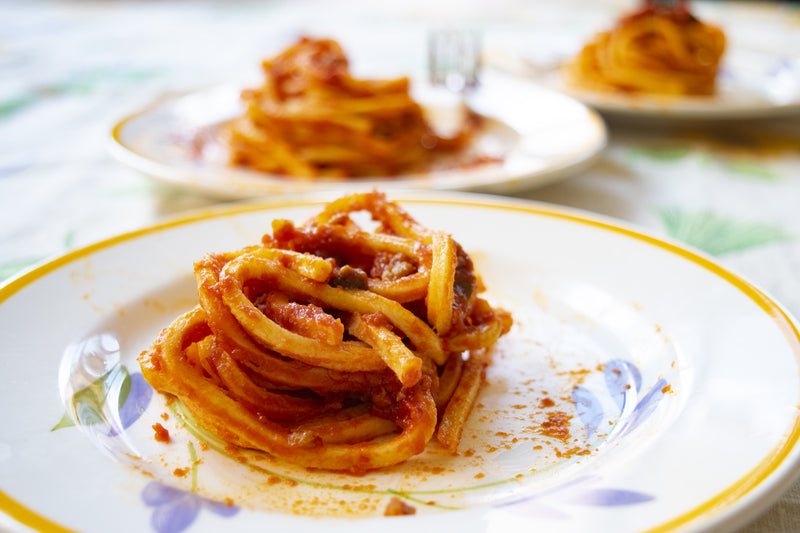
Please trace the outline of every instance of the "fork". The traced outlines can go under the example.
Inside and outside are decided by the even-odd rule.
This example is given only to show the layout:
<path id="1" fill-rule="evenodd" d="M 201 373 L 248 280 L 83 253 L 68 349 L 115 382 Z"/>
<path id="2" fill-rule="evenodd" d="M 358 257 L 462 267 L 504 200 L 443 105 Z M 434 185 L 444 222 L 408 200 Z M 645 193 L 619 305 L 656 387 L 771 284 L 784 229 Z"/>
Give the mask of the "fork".
<path id="1" fill-rule="evenodd" d="M 442 86 L 455 93 L 462 93 L 477 86 L 479 82 L 481 65 L 481 39 L 479 34 L 472 30 L 456 28 L 433 30 L 428 35 L 428 71 L 430 83 L 435 86 Z"/>

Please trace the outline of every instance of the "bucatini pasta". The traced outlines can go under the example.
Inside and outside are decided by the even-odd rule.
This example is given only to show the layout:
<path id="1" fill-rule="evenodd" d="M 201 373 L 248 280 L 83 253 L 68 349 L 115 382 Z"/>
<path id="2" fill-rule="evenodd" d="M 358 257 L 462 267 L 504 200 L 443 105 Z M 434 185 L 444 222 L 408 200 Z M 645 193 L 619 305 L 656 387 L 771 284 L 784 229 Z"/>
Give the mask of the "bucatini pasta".
<path id="1" fill-rule="evenodd" d="M 702 22 L 693 15 L 684 1 L 679 1 L 670 6 L 663 7 L 648 0 L 640 10 L 619 20 L 614 28 L 600 33 L 565 67 L 567 81 L 574 86 L 593 90 L 672 95 L 712 95 L 715 91 L 717 76 L 726 41 L 724 33 L 719 27 Z"/>
<path id="2" fill-rule="evenodd" d="M 452 137 L 439 136 L 427 121 L 422 108 L 410 97 L 408 77 L 383 80 L 356 79 L 350 74 L 348 60 L 339 44 L 335 40 L 303 38 L 274 58 L 263 61 L 264 83 L 259 87 L 241 92 L 247 111 L 229 124 L 226 132 L 231 164 L 270 173 L 299 177 L 341 177 L 392 176 L 403 172 L 425 170 L 435 155 L 462 150 L 480 123 L 480 118 L 473 113 L 466 113 L 463 127 Z"/>
<path id="3" fill-rule="evenodd" d="M 420 226 L 407 212 L 375 191 L 347 196 L 328 204 L 320 213 L 299 227 L 289 220 L 276 220 L 261 244 L 232 252 L 210 253 L 194 264 L 200 304 L 165 328 L 139 359 L 144 376 L 155 389 L 179 398 L 202 426 L 234 445 L 261 450 L 287 461 L 309 467 L 358 473 L 396 464 L 422 452 L 434 435 L 443 448 L 454 452 L 491 360 L 492 346 L 512 326 L 509 313 L 493 307 L 478 294 L 484 289 L 468 255 L 448 234 Z M 378 228 L 367 232 L 352 219 L 351 213 L 368 211 Z"/>

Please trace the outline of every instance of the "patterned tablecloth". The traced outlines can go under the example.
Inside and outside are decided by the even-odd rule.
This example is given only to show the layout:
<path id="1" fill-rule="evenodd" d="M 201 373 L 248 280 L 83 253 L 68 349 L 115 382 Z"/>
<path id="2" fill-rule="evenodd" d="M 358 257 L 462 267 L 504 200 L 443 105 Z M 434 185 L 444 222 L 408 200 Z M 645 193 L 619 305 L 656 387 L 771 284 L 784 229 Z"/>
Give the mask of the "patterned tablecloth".
<path id="1" fill-rule="evenodd" d="M 103 147 L 113 119 L 166 91 L 183 90 L 251 75 L 263 58 L 302 33 L 334 36 L 353 52 L 356 68 L 375 73 L 398 73 L 424 67 L 424 31 L 434 25 L 461 23 L 479 28 L 486 36 L 537 35 L 556 40 L 601 28 L 631 2 L 475 0 L 463 2 L 337 2 L 334 8 L 323 2 L 114 2 L 65 0 L 31 2 L 6 0 L 0 4 L 0 282 L 42 261 L 79 246 L 211 203 L 216 200 L 157 182 L 113 160 Z M 608 118 L 610 145 L 591 168 L 554 184 L 521 193 L 521 197 L 571 206 L 621 219 L 700 249 L 761 286 L 796 316 L 800 316 L 800 114 L 776 118 L 692 123 Z M 698 3 L 698 9 L 722 22 L 732 38 L 766 49 L 779 49 L 788 57 L 800 57 L 800 11 L 796 4 L 745 3 Z M 800 483 L 743 532 L 800 532 Z"/>

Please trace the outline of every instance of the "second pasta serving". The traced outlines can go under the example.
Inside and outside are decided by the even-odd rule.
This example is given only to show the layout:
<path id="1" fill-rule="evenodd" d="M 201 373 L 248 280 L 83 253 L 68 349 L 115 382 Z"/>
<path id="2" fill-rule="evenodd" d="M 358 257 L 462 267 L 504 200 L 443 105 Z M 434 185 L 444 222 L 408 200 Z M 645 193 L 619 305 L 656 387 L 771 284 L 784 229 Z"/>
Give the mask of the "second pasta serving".
<path id="1" fill-rule="evenodd" d="M 407 172 L 425 171 L 437 155 L 456 152 L 464 148 L 480 125 L 480 116 L 467 112 L 457 133 L 449 137 L 438 135 L 421 107 L 410 95 L 409 77 L 383 80 L 356 79 L 350 72 L 349 62 L 341 46 L 334 40 L 303 37 L 278 55 L 262 62 L 264 81 L 260 87 L 243 91 L 241 96 L 246 108 L 245 113 L 231 122 L 225 132 L 230 164 L 268 173 L 301 178 L 391 176 Z"/>
<path id="2" fill-rule="evenodd" d="M 718 74 L 726 43 L 725 35 L 721 28 L 698 19 L 683 0 L 664 5 L 651 0 L 646 0 L 640 9 L 623 17 L 610 29 L 597 34 L 564 69 L 567 82 L 573 87 L 604 92 L 636 93 L 681 96 L 707 96 L 715 93 Z"/>

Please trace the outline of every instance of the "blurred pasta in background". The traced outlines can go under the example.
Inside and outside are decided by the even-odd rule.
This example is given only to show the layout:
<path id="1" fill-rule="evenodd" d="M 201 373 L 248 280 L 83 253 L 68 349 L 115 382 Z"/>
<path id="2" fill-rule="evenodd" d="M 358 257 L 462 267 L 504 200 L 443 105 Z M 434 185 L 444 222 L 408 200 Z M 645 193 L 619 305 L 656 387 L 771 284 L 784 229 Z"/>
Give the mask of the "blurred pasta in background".
<path id="1" fill-rule="evenodd" d="M 568 82 L 575 87 L 592 90 L 672 95 L 714 95 L 719 67 L 725 50 L 726 38 L 722 28 L 701 21 L 694 16 L 685 0 L 665 5 L 649 0 L 639 10 L 623 17 L 609 30 L 598 33 L 564 69 Z"/>
<path id="2" fill-rule="evenodd" d="M 270 173 L 301 177 L 343 177 L 388 176 L 411 170 L 423 171 L 435 154 L 457 151 L 466 145 L 480 121 L 476 115 L 468 113 L 460 130 L 452 137 L 439 137 L 426 119 L 421 106 L 411 98 L 409 91 L 410 82 L 407 77 L 385 80 L 360 80 L 351 76 L 347 57 L 338 43 L 331 39 L 303 38 L 275 57 L 263 62 L 264 83 L 261 87 L 241 92 L 247 113 L 230 123 L 227 133 L 231 164 Z"/>

